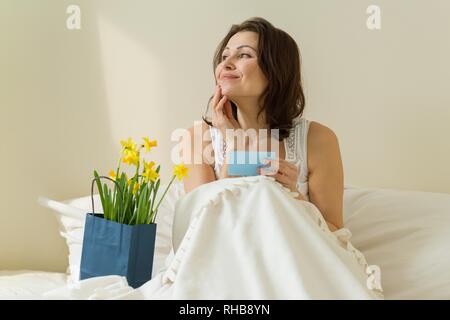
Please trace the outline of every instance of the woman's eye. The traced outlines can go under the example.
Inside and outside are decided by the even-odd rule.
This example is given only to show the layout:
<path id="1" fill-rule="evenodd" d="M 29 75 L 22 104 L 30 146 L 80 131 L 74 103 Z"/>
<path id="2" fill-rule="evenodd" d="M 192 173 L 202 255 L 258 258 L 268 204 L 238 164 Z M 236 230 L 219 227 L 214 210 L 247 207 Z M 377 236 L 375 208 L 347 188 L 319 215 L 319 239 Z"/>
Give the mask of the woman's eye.
<path id="1" fill-rule="evenodd" d="M 243 53 L 238 56 L 240 57 L 244 55 L 249 56 L 247 57 L 251 57 L 249 54 Z M 223 61 L 229 56 L 222 56 L 222 61 Z"/>

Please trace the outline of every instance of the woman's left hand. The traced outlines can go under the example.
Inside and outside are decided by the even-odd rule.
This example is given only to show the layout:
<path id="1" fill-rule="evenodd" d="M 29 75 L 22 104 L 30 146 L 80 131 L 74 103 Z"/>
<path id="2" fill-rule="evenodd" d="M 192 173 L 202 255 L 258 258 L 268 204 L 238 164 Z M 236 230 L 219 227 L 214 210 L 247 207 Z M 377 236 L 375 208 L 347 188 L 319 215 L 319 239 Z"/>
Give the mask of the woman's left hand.
<path id="1" fill-rule="evenodd" d="M 265 159 L 268 165 L 269 163 L 271 167 L 259 168 L 259 174 L 261 175 L 272 176 L 285 187 L 289 189 L 290 191 L 294 192 L 298 192 L 297 187 L 297 181 L 300 173 L 297 166 L 281 158 L 278 158 L 273 160 L 269 159 Z"/>

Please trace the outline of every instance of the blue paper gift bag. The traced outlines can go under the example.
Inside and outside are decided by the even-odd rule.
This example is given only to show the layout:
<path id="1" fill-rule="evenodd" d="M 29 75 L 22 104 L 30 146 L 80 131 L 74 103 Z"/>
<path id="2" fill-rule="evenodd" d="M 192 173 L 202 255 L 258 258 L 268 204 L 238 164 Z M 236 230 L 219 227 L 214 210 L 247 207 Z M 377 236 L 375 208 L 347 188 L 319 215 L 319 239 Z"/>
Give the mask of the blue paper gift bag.
<path id="1" fill-rule="evenodd" d="M 80 280 L 98 276 L 115 275 L 126 276 L 129 285 L 135 289 L 151 279 L 156 235 L 156 224 L 149 224 L 127 225 L 104 219 L 102 214 L 97 214 L 87 213 L 86 217 L 81 260 L 80 271 Z"/>

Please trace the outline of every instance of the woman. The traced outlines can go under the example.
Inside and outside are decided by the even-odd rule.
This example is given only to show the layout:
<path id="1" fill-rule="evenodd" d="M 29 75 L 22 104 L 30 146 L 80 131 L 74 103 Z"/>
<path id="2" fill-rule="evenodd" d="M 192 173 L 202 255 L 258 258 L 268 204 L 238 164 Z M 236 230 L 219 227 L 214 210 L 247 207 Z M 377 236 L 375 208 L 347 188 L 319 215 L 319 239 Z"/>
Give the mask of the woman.
<path id="1" fill-rule="evenodd" d="M 276 28 L 263 18 L 254 18 L 232 27 L 217 49 L 214 60 L 216 88 L 208 106 L 211 115 L 198 127 L 191 127 L 189 139 L 182 141 L 184 161 L 189 169 L 189 175 L 183 182 L 186 195 L 177 202 L 173 231 L 173 250 L 163 271 L 147 287 L 150 297 L 160 296 L 185 299 L 209 298 L 304 299 L 363 299 L 382 298 L 377 268 L 368 265 L 364 256 L 349 243 L 351 232 L 343 226 L 343 169 L 337 137 L 332 130 L 316 122 L 301 118 L 305 104 L 305 100 L 301 83 L 299 50 L 294 40 L 285 32 Z M 276 170 L 260 169 L 260 178 L 227 179 L 228 151 L 239 150 L 256 150 L 275 151 L 277 158 L 269 161 Z M 250 140 L 246 132 L 250 129 L 256 130 L 258 138 L 264 137 L 261 130 L 279 129 L 278 134 L 267 133 L 267 139 Z M 196 142 L 202 140 L 202 147 L 196 150 Z"/>
<path id="2" fill-rule="evenodd" d="M 211 138 L 203 139 L 203 147 L 195 152 L 194 139 L 190 143 L 192 159 L 185 159 L 190 174 L 184 181 L 185 192 L 189 192 L 200 185 L 227 177 L 227 151 L 235 149 L 249 149 L 249 141 L 244 145 L 223 142 L 227 129 L 254 129 L 258 132 L 262 129 L 279 129 L 280 150 L 272 150 L 279 156 L 272 165 L 277 171 L 262 170 L 261 174 L 270 175 L 290 190 L 300 192 L 298 200 L 307 200 L 316 205 L 324 217 L 331 231 L 343 228 L 343 169 L 337 137 L 332 130 L 317 122 L 301 118 L 305 105 L 305 101 L 301 80 L 299 51 L 296 43 L 287 33 L 274 27 L 263 18 L 255 18 L 233 26 L 217 49 L 214 60 L 215 77 L 217 85 L 210 107 L 212 115 L 212 123 L 207 120 L 198 131 Z M 205 154 L 210 140 L 212 142 L 213 162 Z M 202 164 L 195 164 L 194 157 L 202 158 Z M 191 127 L 188 131 L 193 138 L 195 129 Z M 290 153 L 290 161 L 285 160 Z"/>

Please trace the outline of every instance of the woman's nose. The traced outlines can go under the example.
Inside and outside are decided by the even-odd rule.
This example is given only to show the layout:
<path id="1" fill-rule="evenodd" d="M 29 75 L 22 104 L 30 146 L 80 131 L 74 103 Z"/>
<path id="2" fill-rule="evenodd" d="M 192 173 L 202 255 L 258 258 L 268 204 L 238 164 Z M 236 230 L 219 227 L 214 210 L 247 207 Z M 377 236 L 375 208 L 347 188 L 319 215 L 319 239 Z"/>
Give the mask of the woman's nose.
<path id="1" fill-rule="evenodd" d="M 223 63 L 224 63 L 224 66 L 227 67 L 232 66 L 233 64 L 232 62 L 234 58 L 233 57 L 235 56 L 231 55 L 227 57 L 226 58 Z"/>
<path id="2" fill-rule="evenodd" d="M 234 70 L 235 68 L 235 66 L 233 65 L 226 65 L 225 68 L 227 70 Z"/>
<path id="3" fill-rule="evenodd" d="M 235 66 L 231 59 L 229 58 L 228 57 L 225 61 L 224 68 L 228 70 L 230 69 L 234 69 L 235 67 Z"/>

